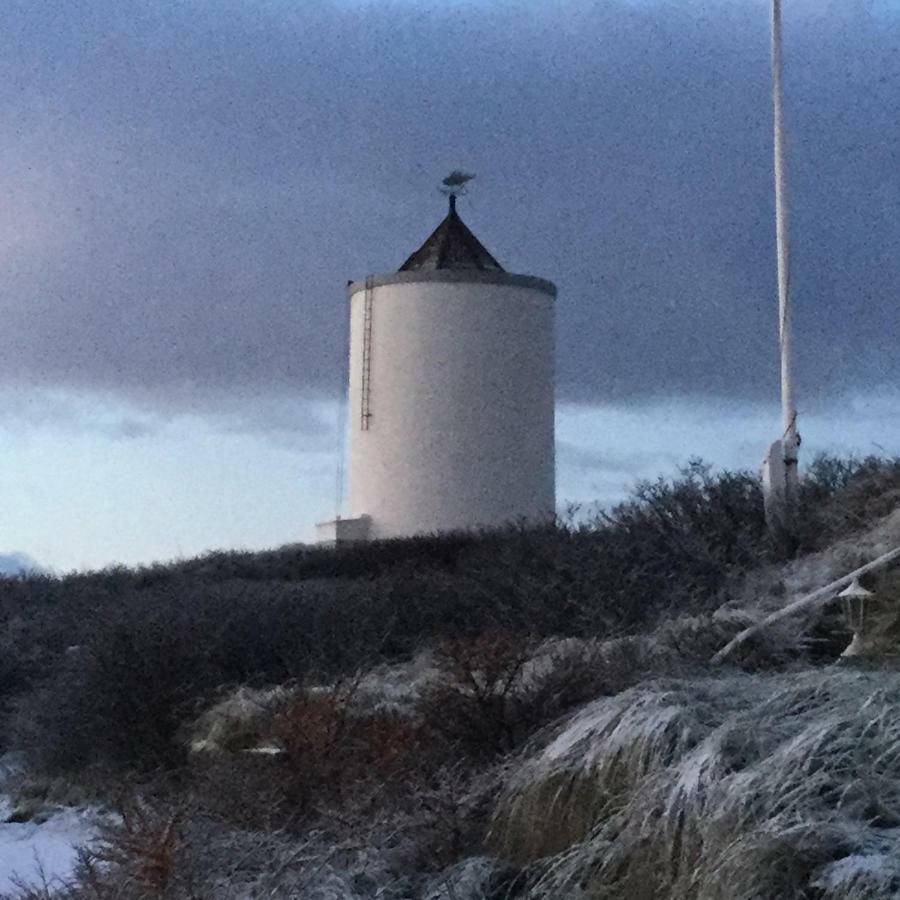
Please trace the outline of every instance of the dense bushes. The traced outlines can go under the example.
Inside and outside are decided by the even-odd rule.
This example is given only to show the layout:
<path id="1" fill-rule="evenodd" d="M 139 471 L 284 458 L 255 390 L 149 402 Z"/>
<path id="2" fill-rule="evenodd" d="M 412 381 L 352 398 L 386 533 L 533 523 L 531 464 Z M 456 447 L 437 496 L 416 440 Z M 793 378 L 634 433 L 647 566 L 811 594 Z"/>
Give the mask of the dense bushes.
<path id="1" fill-rule="evenodd" d="M 145 769 L 179 764 L 178 730 L 222 685 L 257 685 L 339 677 L 380 662 L 409 658 L 420 650 L 488 634 L 517 636 L 525 647 L 550 636 L 587 638 L 643 632 L 668 615 L 710 611 L 724 600 L 735 576 L 769 558 L 759 481 L 750 473 L 714 473 L 694 462 L 675 479 L 640 484 L 628 501 L 591 520 L 530 529 L 513 527 L 483 535 L 467 534 L 385 542 L 332 550 L 291 547 L 262 554 L 216 554 L 179 564 L 66 576 L 0 580 L 0 612 L 15 641 L 0 670 L 0 706 L 18 696 L 17 736 L 52 770 L 77 770 L 90 763 Z M 816 462 L 804 484 L 805 519 L 817 523 L 806 544 L 856 528 L 895 502 L 900 488 L 900 462 L 883 460 L 841 461 L 826 458 Z"/>
<path id="2" fill-rule="evenodd" d="M 221 672 L 210 663 L 208 642 L 200 630 L 209 624 L 183 615 L 174 621 L 158 606 L 136 620 L 124 611 L 103 611 L 91 642 L 72 649 L 29 699 L 20 702 L 15 731 L 18 745 L 32 753 L 33 758 L 50 771 L 73 771 L 97 762 L 124 768 L 153 768 L 177 765 L 182 755 L 174 739 L 183 721 L 193 713 L 197 703 L 220 683 Z"/>
<path id="3" fill-rule="evenodd" d="M 801 487 L 801 550 L 821 549 L 839 538 L 863 528 L 868 524 L 888 514 L 900 506 L 900 458 L 866 457 L 861 459 L 853 457 L 845 458 L 822 455 L 813 460 L 805 472 Z"/>

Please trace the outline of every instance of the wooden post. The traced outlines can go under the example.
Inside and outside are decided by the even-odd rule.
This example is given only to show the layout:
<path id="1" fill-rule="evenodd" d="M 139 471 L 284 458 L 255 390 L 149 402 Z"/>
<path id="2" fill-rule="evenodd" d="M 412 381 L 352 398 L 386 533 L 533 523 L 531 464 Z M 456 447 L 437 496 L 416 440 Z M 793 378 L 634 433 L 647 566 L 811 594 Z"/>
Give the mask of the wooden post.
<path id="1" fill-rule="evenodd" d="M 836 580 L 792 602 L 745 629 L 737 635 L 712 657 L 711 662 L 719 665 L 738 646 L 752 636 L 771 624 L 803 610 L 820 606 L 832 601 L 838 596 L 838 592 L 850 584 L 855 578 L 859 578 L 866 574 L 883 568 L 900 559 L 900 546 L 882 555 Z"/>

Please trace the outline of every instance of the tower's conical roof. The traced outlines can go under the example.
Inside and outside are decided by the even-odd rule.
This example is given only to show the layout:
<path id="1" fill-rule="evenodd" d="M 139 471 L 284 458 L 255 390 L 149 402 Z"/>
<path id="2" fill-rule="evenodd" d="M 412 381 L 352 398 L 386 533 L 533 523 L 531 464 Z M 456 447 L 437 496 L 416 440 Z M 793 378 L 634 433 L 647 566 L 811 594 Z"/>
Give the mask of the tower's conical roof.
<path id="1" fill-rule="evenodd" d="M 414 252 L 397 271 L 470 270 L 504 272 L 503 268 L 483 246 L 461 219 L 456 210 L 456 196 L 451 194 L 448 214 L 419 249 Z"/>

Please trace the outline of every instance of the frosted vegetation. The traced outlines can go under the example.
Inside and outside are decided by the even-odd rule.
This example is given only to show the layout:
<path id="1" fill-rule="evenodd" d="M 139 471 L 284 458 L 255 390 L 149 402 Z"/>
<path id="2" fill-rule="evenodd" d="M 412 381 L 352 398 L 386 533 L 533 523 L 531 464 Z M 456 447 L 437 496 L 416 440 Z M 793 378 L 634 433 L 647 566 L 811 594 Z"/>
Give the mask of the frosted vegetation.
<path id="1" fill-rule="evenodd" d="M 758 481 L 747 473 L 715 473 L 695 463 L 674 480 L 640 485 L 629 502 L 593 518 L 581 516 L 546 527 L 393 542 L 331 551 L 292 546 L 263 554 L 219 553 L 176 565 L 55 577 L 34 574 L 0 580 L 0 708 L 3 750 L 24 754 L 25 770 L 6 784 L 8 824 L 0 824 L 0 859 L 17 836 L 55 846 L 64 861 L 42 881 L 36 867 L 18 888 L 0 869 L 0 893 L 25 900 L 97 900 L 302 897 L 317 900 L 473 900 L 577 898 L 886 898 L 900 895 L 900 676 L 895 661 L 900 572 L 886 572 L 867 583 L 879 595 L 872 621 L 880 653 L 861 668 L 833 664 L 850 639 L 839 610 L 829 607 L 787 620 L 742 645 L 724 669 L 708 664 L 713 652 L 759 616 L 900 543 L 900 461 L 823 459 L 814 464 L 803 483 L 804 531 L 792 556 L 781 558 L 767 540 Z M 76 858 L 55 838 L 87 842 Z"/>
<path id="2" fill-rule="evenodd" d="M 580 712 L 509 781 L 496 813 L 491 837 L 497 853 L 526 865 L 537 859 L 536 882 L 524 896 L 636 898 L 891 897 L 900 890 L 900 723 L 900 674 L 833 670 L 651 683 L 592 704 Z"/>

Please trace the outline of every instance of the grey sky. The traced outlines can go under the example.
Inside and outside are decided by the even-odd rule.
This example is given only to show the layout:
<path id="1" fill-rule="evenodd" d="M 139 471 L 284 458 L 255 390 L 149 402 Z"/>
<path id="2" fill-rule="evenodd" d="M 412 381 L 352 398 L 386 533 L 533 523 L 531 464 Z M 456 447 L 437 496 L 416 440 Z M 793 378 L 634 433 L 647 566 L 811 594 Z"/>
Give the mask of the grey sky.
<path id="1" fill-rule="evenodd" d="M 549 277 L 558 283 L 560 397 L 588 402 L 680 393 L 760 399 L 775 394 L 767 2 L 756 0 L 706 3 L 544 2 L 495 3 L 157 2 L 22 0 L 5 4 L 0 49 L 2 258 L 6 281 L 0 299 L 0 378 L 7 385 L 110 389 L 157 407 L 219 409 L 225 395 L 312 394 L 337 391 L 346 279 L 395 268 L 424 238 L 444 212 L 435 186 L 448 169 L 461 164 L 479 174 L 462 214 L 505 267 Z M 801 396 L 819 396 L 838 384 L 891 383 L 899 375 L 897 293 L 900 271 L 900 12 L 862 0 L 798 2 L 786 9 L 787 77 Z"/>
<path id="2" fill-rule="evenodd" d="M 335 514 L 336 429 L 349 279 L 396 268 L 443 217 L 439 179 L 456 166 L 479 173 L 461 214 L 505 268 L 548 277 L 558 284 L 558 494 L 560 500 L 613 500 L 637 477 L 652 477 L 697 453 L 721 465 L 754 467 L 778 429 L 767 0 L 492 0 L 413 2 L 409 0 L 4 0 L 0 53 L 0 553 L 19 551 L 57 569 L 169 557 L 214 547 L 263 546 L 312 538 L 312 521 Z M 898 285 L 900 281 L 900 4 L 895 0 L 785 0 L 785 30 L 801 427 L 806 455 L 816 449 L 900 452 Z"/>

